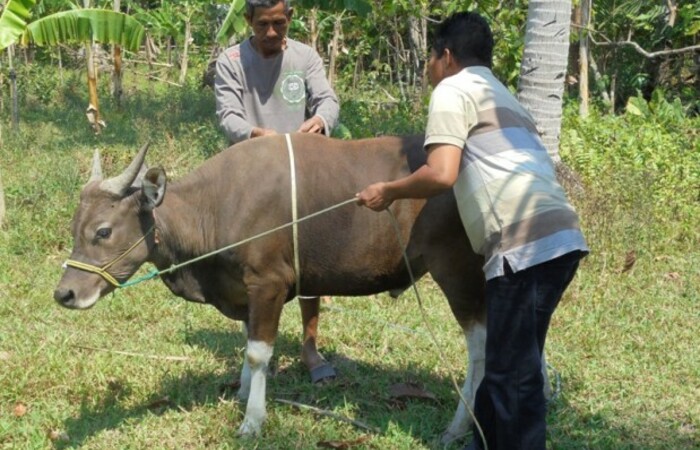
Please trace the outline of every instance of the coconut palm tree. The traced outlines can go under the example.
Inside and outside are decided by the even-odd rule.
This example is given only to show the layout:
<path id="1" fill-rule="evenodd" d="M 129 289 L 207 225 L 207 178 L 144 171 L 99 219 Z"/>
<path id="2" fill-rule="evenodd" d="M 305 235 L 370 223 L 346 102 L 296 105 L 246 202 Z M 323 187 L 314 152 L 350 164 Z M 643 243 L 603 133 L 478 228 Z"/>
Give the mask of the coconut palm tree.
<path id="1" fill-rule="evenodd" d="M 571 17 L 571 0 L 532 0 L 529 2 L 525 38 L 525 43 L 518 87 L 518 98 L 534 117 L 546 148 L 556 163 L 561 162 L 558 151 L 562 114 L 562 105 L 568 60 L 569 41 Z"/>

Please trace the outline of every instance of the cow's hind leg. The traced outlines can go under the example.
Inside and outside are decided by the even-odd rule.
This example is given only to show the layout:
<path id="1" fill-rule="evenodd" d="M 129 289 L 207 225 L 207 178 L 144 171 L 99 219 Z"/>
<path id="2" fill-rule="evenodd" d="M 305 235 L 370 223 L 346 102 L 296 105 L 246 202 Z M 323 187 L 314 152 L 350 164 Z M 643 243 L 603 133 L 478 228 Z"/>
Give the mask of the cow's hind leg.
<path id="1" fill-rule="evenodd" d="M 251 386 L 251 374 L 250 365 L 248 361 L 247 354 L 247 347 L 246 350 L 246 354 L 243 359 L 243 364 L 240 377 L 240 387 L 237 393 L 237 397 L 242 401 L 247 401 L 249 397 Z M 248 336 L 248 323 L 243 321 L 244 329 L 244 338 L 247 342 Z"/>
<path id="2" fill-rule="evenodd" d="M 461 396 L 453 420 L 441 438 L 441 442 L 446 445 L 454 441 L 468 433 L 473 423 L 473 408 L 476 391 L 484 375 L 485 363 L 485 353 L 486 329 L 484 325 L 480 323 L 475 323 L 471 328 L 464 329 L 468 350 L 468 361 L 467 372 L 464 384 L 461 391 Z"/>
<path id="3" fill-rule="evenodd" d="M 466 338 L 468 351 L 468 362 L 466 378 L 462 388 L 459 404 L 451 423 L 441 437 L 441 444 L 447 445 L 467 434 L 470 430 L 474 422 L 473 409 L 476 391 L 484 376 L 485 368 L 485 347 L 487 335 L 485 325 L 476 322 L 470 329 L 465 329 L 464 333 Z M 551 399 L 551 387 L 548 380 L 546 358 L 543 352 L 542 357 L 542 372 L 545 383 L 544 394 L 547 399 Z"/>
<path id="4" fill-rule="evenodd" d="M 334 369 L 323 357 L 317 350 L 317 342 L 320 302 L 319 297 L 298 297 L 302 317 L 303 337 L 301 360 L 306 366 L 310 373 L 312 383 L 322 382 L 336 377 L 336 373 Z"/>

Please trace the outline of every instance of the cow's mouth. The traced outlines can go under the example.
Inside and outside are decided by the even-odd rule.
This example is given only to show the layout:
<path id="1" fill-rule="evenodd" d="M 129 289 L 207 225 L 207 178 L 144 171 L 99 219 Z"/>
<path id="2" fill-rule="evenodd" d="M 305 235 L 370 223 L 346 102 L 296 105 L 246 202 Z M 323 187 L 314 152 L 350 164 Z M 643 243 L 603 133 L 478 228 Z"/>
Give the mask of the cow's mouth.
<path id="1" fill-rule="evenodd" d="M 71 309 L 88 309 L 95 305 L 100 296 L 98 292 L 93 295 L 86 298 L 77 298 L 74 291 L 70 289 L 59 288 L 54 291 L 54 299 L 62 306 Z"/>

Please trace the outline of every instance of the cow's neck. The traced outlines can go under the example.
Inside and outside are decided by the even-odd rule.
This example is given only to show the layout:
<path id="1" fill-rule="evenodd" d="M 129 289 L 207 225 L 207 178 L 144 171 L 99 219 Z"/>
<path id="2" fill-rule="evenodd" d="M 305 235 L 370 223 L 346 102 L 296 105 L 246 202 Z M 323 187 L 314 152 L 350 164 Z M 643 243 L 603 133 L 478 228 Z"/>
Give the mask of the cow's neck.
<path id="1" fill-rule="evenodd" d="M 153 215 L 155 222 L 157 243 L 151 255 L 151 262 L 162 270 L 175 264 L 179 264 L 206 253 L 211 250 L 206 240 L 208 226 L 206 222 L 211 215 L 206 212 L 207 206 L 198 200 L 199 195 L 182 195 L 178 185 L 174 184 L 169 187 L 162 204 L 153 210 Z"/>

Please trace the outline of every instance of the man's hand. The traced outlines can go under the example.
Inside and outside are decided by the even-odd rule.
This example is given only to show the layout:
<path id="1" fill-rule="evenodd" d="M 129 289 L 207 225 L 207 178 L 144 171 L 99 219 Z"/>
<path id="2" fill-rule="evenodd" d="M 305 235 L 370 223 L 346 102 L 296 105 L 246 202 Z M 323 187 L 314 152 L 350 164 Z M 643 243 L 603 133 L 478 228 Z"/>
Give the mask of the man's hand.
<path id="1" fill-rule="evenodd" d="M 320 116 L 316 115 L 307 120 L 299 127 L 298 132 L 307 133 L 323 133 L 324 129 L 324 123 Z"/>
<path id="2" fill-rule="evenodd" d="M 254 127 L 251 132 L 250 138 L 254 138 L 259 137 L 273 135 L 277 134 L 276 130 L 264 128 Z"/>
<path id="3" fill-rule="evenodd" d="M 376 211 L 382 211 L 388 208 L 394 200 L 389 194 L 388 190 L 386 188 L 386 183 L 381 182 L 370 185 L 356 195 L 357 200 L 359 205 L 365 206 Z"/>

